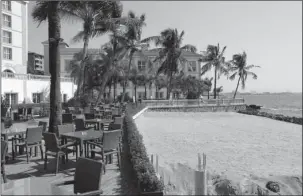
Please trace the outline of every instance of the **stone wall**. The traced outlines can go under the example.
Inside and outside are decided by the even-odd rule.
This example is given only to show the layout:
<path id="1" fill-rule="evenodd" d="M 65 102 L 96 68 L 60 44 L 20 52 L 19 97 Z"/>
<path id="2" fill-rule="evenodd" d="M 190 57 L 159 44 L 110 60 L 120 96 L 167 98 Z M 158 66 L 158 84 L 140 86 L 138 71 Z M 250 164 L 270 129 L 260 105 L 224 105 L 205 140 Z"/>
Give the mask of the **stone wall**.
<path id="1" fill-rule="evenodd" d="M 273 114 L 265 112 L 261 112 L 257 110 L 249 110 L 245 109 L 243 110 L 239 110 L 238 113 L 250 115 L 260 116 L 262 117 L 266 117 L 272 119 L 281 121 L 288 122 L 296 124 L 302 125 L 302 117 L 294 117 L 286 116 L 279 114 Z"/>

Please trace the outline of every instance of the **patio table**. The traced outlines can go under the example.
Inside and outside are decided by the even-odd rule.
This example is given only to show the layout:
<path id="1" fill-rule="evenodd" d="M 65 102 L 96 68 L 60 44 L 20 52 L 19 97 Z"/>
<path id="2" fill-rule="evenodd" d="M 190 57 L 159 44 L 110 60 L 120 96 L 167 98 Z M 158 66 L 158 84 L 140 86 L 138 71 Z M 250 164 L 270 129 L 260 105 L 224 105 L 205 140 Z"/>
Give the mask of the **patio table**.
<path id="1" fill-rule="evenodd" d="M 87 131 L 79 131 L 66 133 L 60 134 L 63 138 L 67 139 L 69 138 L 78 141 L 80 144 L 80 156 L 83 156 L 83 145 L 85 141 L 95 140 L 100 138 L 101 139 L 103 135 L 103 132 L 101 131 L 89 130 Z"/>
<path id="2" fill-rule="evenodd" d="M 98 125 L 97 126 L 96 130 L 100 130 L 102 125 L 103 124 L 107 123 L 109 124 L 114 121 L 111 119 L 88 119 L 86 120 L 85 121 L 85 125 L 90 124 Z"/>
<path id="3" fill-rule="evenodd" d="M 71 195 L 67 189 L 64 189 L 60 187 L 54 186 L 55 182 L 63 180 L 64 175 L 60 174 L 56 174 L 58 175 L 45 176 L 41 177 L 32 177 L 15 180 L 10 181 L 1 185 L 1 195 Z"/>

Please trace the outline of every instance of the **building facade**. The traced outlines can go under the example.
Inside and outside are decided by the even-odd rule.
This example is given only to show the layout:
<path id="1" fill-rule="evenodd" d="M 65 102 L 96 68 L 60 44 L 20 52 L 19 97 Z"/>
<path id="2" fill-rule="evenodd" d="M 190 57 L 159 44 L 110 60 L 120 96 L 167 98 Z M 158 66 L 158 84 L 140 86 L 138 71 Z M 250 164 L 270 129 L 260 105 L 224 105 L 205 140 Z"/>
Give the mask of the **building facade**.
<path id="1" fill-rule="evenodd" d="M 28 1 L 1 1 L 1 9 L 2 13 L 1 18 L 2 22 L 1 29 L 2 40 L 1 41 L 1 47 L 2 51 L 1 55 L 2 63 L 1 61 L 2 67 L 2 73 L 3 71 L 21 74 L 26 74 L 27 72 L 28 43 Z"/>
<path id="2" fill-rule="evenodd" d="M 41 75 L 44 74 L 44 57 L 43 55 L 32 52 L 28 52 L 28 60 L 27 73 L 32 74 L 38 74 L 40 72 Z"/>
<path id="3" fill-rule="evenodd" d="M 60 52 L 61 72 L 61 76 L 70 77 L 69 66 L 70 62 L 73 58 L 75 53 L 81 52 L 82 48 L 69 48 L 68 44 L 63 41 L 60 45 Z M 190 75 L 200 80 L 201 67 L 201 63 L 197 60 L 202 56 L 199 54 L 187 52 L 184 55 L 188 62 L 184 67 L 183 71 L 185 75 Z M 139 73 L 147 73 L 148 71 L 147 63 L 147 59 L 153 60 L 158 54 L 158 52 L 153 50 L 145 50 L 143 56 L 139 54 L 134 54 L 132 62 L 132 66 L 136 67 Z M 150 89 L 148 86 L 146 92 L 148 99 L 160 98 L 165 99 L 166 97 L 166 88 L 163 88 L 157 91 L 156 90 L 155 84 L 153 84 Z M 48 50 L 49 48 L 48 41 L 42 42 L 44 49 L 44 70 L 46 75 L 49 74 Z M 144 98 L 145 94 L 145 86 L 136 86 L 136 98 Z M 135 96 L 135 92 L 134 85 L 130 82 L 127 87 L 126 91 L 130 97 Z M 116 90 L 116 95 L 120 95 L 123 91 L 122 85 L 118 84 Z M 98 49 L 89 49 L 89 53 L 97 55 L 101 51 Z M 111 92 L 113 97 L 113 89 Z"/>

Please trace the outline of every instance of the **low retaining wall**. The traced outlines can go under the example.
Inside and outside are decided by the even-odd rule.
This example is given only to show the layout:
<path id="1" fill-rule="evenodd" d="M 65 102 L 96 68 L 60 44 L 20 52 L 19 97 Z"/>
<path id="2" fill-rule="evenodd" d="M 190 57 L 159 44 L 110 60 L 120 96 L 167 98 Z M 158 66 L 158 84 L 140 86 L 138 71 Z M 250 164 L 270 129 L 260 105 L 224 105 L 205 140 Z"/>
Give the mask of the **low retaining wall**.
<path id="1" fill-rule="evenodd" d="M 220 106 L 216 105 L 195 106 L 148 106 L 149 111 L 156 111 L 175 112 L 228 112 L 244 110 L 246 109 L 246 105 L 242 104 L 244 105 L 224 105 Z"/>
<path id="2" fill-rule="evenodd" d="M 281 121 L 288 122 L 296 124 L 302 125 L 302 117 L 294 117 L 286 116 L 279 114 L 273 114 L 265 112 L 261 112 L 257 110 L 249 110 L 246 109 L 238 111 L 238 113 L 250 115 L 253 115 L 262 117 L 266 117 L 272 119 Z"/>

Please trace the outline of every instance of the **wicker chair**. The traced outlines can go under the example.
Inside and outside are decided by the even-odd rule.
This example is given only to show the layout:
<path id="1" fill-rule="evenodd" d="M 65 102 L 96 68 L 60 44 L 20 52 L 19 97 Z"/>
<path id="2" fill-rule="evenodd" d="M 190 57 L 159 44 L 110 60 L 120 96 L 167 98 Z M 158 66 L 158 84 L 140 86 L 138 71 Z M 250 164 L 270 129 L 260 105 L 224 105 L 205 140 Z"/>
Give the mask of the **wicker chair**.
<path id="1" fill-rule="evenodd" d="M 62 115 L 62 124 L 72 124 L 73 122 L 73 117 L 72 113 L 65 113 L 63 114 Z"/>
<path id="2" fill-rule="evenodd" d="M 24 147 L 26 151 L 27 161 L 27 163 L 29 163 L 30 155 L 29 157 L 28 149 L 30 149 L 30 153 L 31 155 L 32 148 L 35 147 L 39 147 L 41 152 L 41 159 L 43 159 L 42 139 L 43 127 L 39 126 L 37 127 L 31 128 L 27 128 L 26 133 L 26 138 L 21 140 L 19 143 L 13 143 L 13 150 L 14 148 L 16 153 L 17 151 L 17 147 Z M 13 156 L 13 160 L 15 157 L 16 156 Z M 34 154 L 37 155 L 37 153 Z"/>
<path id="3" fill-rule="evenodd" d="M 75 131 L 80 131 L 89 130 L 93 130 L 93 128 L 87 128 L 85 125 L 84 120 L 80 118 L 78 118 L 74 119 L 74 120 L 76 128 Z"/>
<path id="4" fill-rule="evenodd" d="M 63 155 L 67 163 L 68 159 L 68 153 L 72 153 L 73 151 L 74 150 L 67 148 L 70 146 L 66 145 L 59 145 L 59 141 L 57 138 L 55 133 L 44 133 L 43 136 L 44 136 L 45 144 L 45 151 L 44 168 L 46 171 L 47 167 L 47 159 L 48 155 L 51 156 L 56 157 L 56 174 L 58 173 L 59 165 L 59 160 Z"/>
<path id="5" fill-rule="evenodd" d="M 67 124 L 63 125 L 58 125 L 58 130 L 60 143 L 62 140 L 60 137 L 60 135 L 65 133 L 74 132 L 75 130 L 74 125 L 72 124 Z M 73 152 L 73 156 L 76 152 L 76 160 L 78 157 L 78 143 L 75 141 L 71 139 L 67 139 L 65 145 L 68 147 L 73 147 L 74 151 Z"/>
<path id="6" fill-rule="evenodd" d="M 41 121 L 39 121 L 38 126 L 42 126 L 43 131 L 42 129 L 43 134 L 45 132 L 47 132 L 47 122 Z"/>
<path id="7" fill-rule="evenodd" d="M 99 147 L 97 148 L 91 149 L 91 158 L 94 158 L 96 153 L 101 155 L 102 160 L 106 165 L 105 158 L 107 156 L 111 156 L 109 155 L 117 154 L 119 169 L 120 167 L 120 162 L 121 164 L 120 157 L 120 152 L 119 147 L 120 139 L 119 139 L 121 135 L 121 130 L 117 130 L 113 131 L 104 131 L 103 133 L 102 142 L 100 143 L 96 142 L 92 142 L 88 141 L 87 144 L 91 144 L 93 146 Z M 106 168 L 104 166 L 104 173 L 106 172 Z"/>
<path id="8" fill-rule="evenodd" d="M 5 170 L 5 162 L 8 149 L 8 142 L 3 140 L 1 140 L 1 173 L 3 177 L 3 182 L 5 183 L 7 182 Z"/>
<path id="9" fill-rule="evenodd" d="M 65 181 L 54 184 L 56 186 L 73 185 L 73 191 L 75 195 L 99 195 L 103 193 L 101 189 L 102 170 L 104 166 L 103 163 L 93 160 L 81 157 L 77 160 L 76 165 L 76 169 L 74 177 L 74 180 L 70 181 Z"/>

